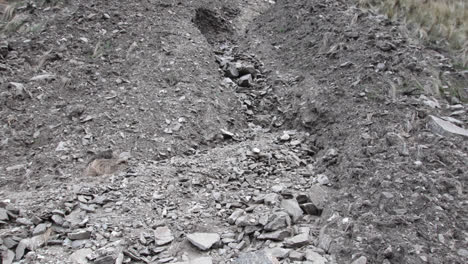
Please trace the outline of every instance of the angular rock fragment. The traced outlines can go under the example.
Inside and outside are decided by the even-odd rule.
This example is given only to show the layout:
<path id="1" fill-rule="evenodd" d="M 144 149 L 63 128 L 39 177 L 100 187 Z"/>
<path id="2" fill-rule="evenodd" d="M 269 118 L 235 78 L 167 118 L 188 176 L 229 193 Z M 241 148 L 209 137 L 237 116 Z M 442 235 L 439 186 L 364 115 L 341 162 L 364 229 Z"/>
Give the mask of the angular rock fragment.
<path id="1" fill-rule="evenodd" d="M 231 64 L 230 63 L 225 71 L 225 76 L 229 77 L 230 78 L 237 78 L 239 76 L 239 72 L 236 67 Z"/>
<path id="2" fill-rule="evenodd" d="M 294 248 L 298 248 L 306 245 L 310 243 L 309 234 L 307 233 L 303 233 L 290 238 L 285 239 L 284 244 L 285 247 Z"/>
<path id="3" fill-rule="evenodd" d="M 15 253 L 13 251 L 9 250 L 3 250 L 5 251 L 1 252 L 2 258 L 2 264 L 11 264 L 13 261 L 15 257 Z"/>
<path id="4" fill-rule="evenodd" d="M 34 228 L 33 233 L 33 235 L 39 235 L 45 233 L 48 227 L 48 224 L 44 223 L 42 223 L 38 225 Z"/>
<path id="5" fill-rule="evenodd" d="M 252 86 L 252 75 L 250 74 L 246 74 L 248 75 L 241 76 L 238 81 L 239 86 L 244 87 L 248 87 Z"/>
<path id="6" fill-rule="evenodd" d="M 367 262 L 367 258 L 364 256 L 362 256 L 352 262 L 351 264 L 366 264 Z"/>
<path id="7" fill-rule="evenodd" d="M 0 208 L 0 221 L 8 221 L 9 219 L 9 217 L 6 209 L 2 208 Z"/>
<path id="8" fill-rule="evenodd" d="M 259 251 L 241 254 L 238 258 L 233 261 L 233 264 L 279 264 L 279 261 L 274 257 L 270 255 L 263 250 Z"/>
<path id="9" fill-rule="evenodd" d="M 274 257 L 279 259 L 283 259 L 287 257 L 288 256 L 291 249 L 287 249 L 279 247 L 274 247 L 276 248 L 271 248 L 265 249 L 266 253 Z"/>
<path id="10" fill-rule="evenodd" d="M 305 203 L 300 205 L 301 209 L 306 213 L 304 214 L 320 216 L 322 212 L 322 210 L 318 208 L 312 203 Z"/>
<path id="11" fill-rule="evenodd" d="M 211 248 L 212 246 L 220 241 L 220 237 L 219 234 L 215 233 L 195 233 L 187 235 L 187 239 L 195 246 L 202 250 L 207 250 Z"/>
<path id="12" fill-rule="evenodd" d="M 468 137 L 468 130 L 455 125 L 449 122 L 434 116 L 430 115 L 429 118 L 430 118 L 429 125 L 434 133 L 439 134 L 443 136 L 460 135 L 458 136 Z"/>
<path id="13" fill-rule="evenodd" d="M 266 194 L 263 198 L 264 203 L 267 205 L 275 205 L 279 203 L 279 195 L 275 193 L 268 193 L 270 194 Z"/>
<path id="14" fill-rule="evenodd" d="M 287 213 L 283 212 L 274 212 L 276 213 L 272 214 L 268 220 L 268 223 L 264 226 L 264 230 L 269 231 L 275 231 L 280 229 L 291 225 L 291 219 Z"/>
<path id="15" fill-rule="evenodd" d="M 158 246 L 166 245 L 174 240 L 174 235 L 173 237 L 171 230 L 166 226 L 162 226 L 164 227 L 158 227 L 154 232 L 155 244 Z"/>
<path id="16" fill-rule="evenodd" d="M 312 250 L 307 250 L 305 256 L 306 260 L 310 261 L 315 264 L 323 264 L 327 263 L 327 259 L 322 256 L 318 253 Z"/>
<path id="17" fill-rule="evenodd" d="M 74 264 L 88 264 L 87 256 L 91 254 L 92 254 L 93 251 L 91 249 L 87 248 L 83 248 L 76 251 L 72 254 L 70 255 L 69 260 Z"/>
<path id="18" fill-rule="evenodd" d="M 301 261 L 305 258 L 305 254 L 297 251 L 295 250 L 291 250 L 293 251 L 290 251 L 289 255 L 289 259 L 293 261 Z"/>
<path id="19" fill-rule="evenodd" d="M 91 232 L 88 230 L 77 230 L 79 231 L 72 232 L 67 234 L 67 237 L 71 240 L 80 240 L 89 239 L 91 236 Z"/>
<path id="20" fill-rule="evenodd" d="M 244 214 L 244 210 L 242 209 L 235 209 L 235 210 L 228 219 L 228 223 L 230 224 L 234 224 L 238 218 Z"/>
<path id="21" fill-rule="evenodd" d="M 297 222 L 303 215 L 303 212 L 298 203 L 295 199 L 286 199 L 281 201 L 281 206 L 291 217 L 293 221 L 293 222 Z"/>
<path id="22" fill-rule="evenodd" d="M 291 231 L 286 229 L 284 230 L 280 230 L 272 232 L 267 232 L 262 234 L 258 236 L 258 239 L 269 240 L 281 241 L 290 236 L 291 235 Z"/>

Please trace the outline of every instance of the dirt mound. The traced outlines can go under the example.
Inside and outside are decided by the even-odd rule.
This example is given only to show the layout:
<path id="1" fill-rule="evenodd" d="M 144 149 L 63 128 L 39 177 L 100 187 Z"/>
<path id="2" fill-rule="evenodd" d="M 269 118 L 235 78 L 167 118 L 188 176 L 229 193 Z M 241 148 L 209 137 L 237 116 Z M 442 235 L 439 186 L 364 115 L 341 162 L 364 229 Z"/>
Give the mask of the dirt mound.
<path id="1" fill-rule="evenodd" d="M 234 93 L 219 86 L 220 75 L 209 45 L 192 22 L 192 17 L 199 23 L 209 18 L 210 14 L 192 10 L 186 6 L 160 3 L 155 4 L 97 3 L 91 5 L 75 2 L 62 8 L 46 6 L 27 6 L 30 21 L 17 30 L 23 34 L 12 34 L 8 41 L 8 48 L 0 81 L 3 88 L 1 114 L 5 125 L 2 130 L 3 141 L 1 153 L 3 168 L 24 163 L 24 169 L 16 172 L 21 183 L 26 168 L 34 179 L 45 173 L 60 171 L 67 178 L 77 171 L 61 171 L 72 164 L 77 165 L 88 159 L 87 152 L 110 147 L 124 151 L 133 151 L 136 156 L 160 159 L 183 153 L 192 154 L 221 134 L 220 129 L 235 130 L 244 125 L 243 116 L 238 111 L 239 106 Z"/>

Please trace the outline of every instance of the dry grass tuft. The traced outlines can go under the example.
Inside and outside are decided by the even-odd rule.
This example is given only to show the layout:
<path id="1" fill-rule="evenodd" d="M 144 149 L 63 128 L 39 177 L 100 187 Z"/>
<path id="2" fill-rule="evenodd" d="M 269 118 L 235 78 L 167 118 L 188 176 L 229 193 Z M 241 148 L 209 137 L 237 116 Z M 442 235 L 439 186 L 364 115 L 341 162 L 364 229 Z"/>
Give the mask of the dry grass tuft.
<path id="1" fill-rule="evenodd" d="M 375 9 L 388 16 L 389 19 L 402 18 L 416 34 L 421 39 L 435 43 L 446 42 L 450 48 L 457 51 L 461 51 L 459 58 L 465 67 L 468 63 L 467 53 L 468 51 L 468 1 L 464 0 L 359 0 L 360 7 Z"/>

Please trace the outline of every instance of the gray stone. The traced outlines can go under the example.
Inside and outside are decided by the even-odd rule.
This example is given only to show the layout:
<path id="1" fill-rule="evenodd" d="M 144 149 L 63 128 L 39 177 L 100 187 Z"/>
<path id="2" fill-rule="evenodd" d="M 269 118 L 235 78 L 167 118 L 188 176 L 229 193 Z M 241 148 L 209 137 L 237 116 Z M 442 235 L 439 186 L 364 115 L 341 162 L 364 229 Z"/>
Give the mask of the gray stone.
<path id="1" fill-rule="evenodd" d="M 228 223 L 230 224 L 234 224 L 238 218 L 244 214 L 244 210 L 242 209 L 235 209 L 234 211 L 228 219 Z"/>
<path id="2" fill-rule="evenodd" d="M 164 227 L 158 227 L 154 232 L 155 244 L 158 246 L 166 245 L 174 240 L 174 235 L 173 237 L 171 230 L 166 226 L 162 226 Z"/>
<path id="3" fill-rule="evenodd" d="M 320 234 L 319 238 L 319 242 L 318 244 L 319 248 L 323 249 L 326 252 L 328 252 L 330 245 L 332 241 L 332 239 L 329 235 L 325 234 Z"/>
<path id="4" fill-rule="evenodd" d="M 290 238 L 288 238 L 284 241 L 284 245 L 285 247 L 296 248 L 301 247 L 306 245 L 310 243 L 309 234 L 307 233 L 303 233 Z"/>
<path id="5" fill-rule="evenodd" d="M 318 253 L 312 250 L 307 250 L 305 255 L 306 259 L 306 260 L 310 261 L 314 264 L 323 264 L 327 263 L 327 259 L 323 257 Z"/>
<path id="6" fill-rule="evenodd" d="M 264 250 L 260 250 L 260 251 L 246 253 L 242 254 L 236 259 L 231 263 L 235 264 L 279 264 L 279 261 L 274 257 L 270 255 L 266 252 Z"/>
<path id="7" fill-rule="evenodd" d="M 2 208 L 0 208 L 0 221 L 8 221 L 9 219 L 9 217 L 6 209 Z"/>
<path id="8" fill-rule="evenodd" d="M 316 184 L 311 187 L 309 191 L 309 196 L 313 204 L 320 208 L 325 208 L 325 207 L 328 203 L 329 198 L 329 194 L 327 192 L 328 188 L 326 186 L 322 186 L 318 184 Z"/>
<path id="9" fill-rule="evenodd" d="M 58 215 L 53 215 L 52 218 L 51 218 L 54 223 L 60 226 L 62 226 L 64 222 L 64 218 L 62 216 Z"/>
<path id="10" fill-rule="evenodd" d="M 225 75 L 230 78 L 237 78 L 239 76 L 239 72 L 235 66 L 231 64 L 230 63 L 227 67 L 227 69 L 225 71 Z"/>
<path id="11" fill-rule="evenodd" d="M 328 177 L 324 174 L 321 174 L 317 175 L 317 182 L 322 185 L 326 185 L 330 183 Z"/>
<path id="12" fill-rule="evenodd" d="M 300 194 L 298 195 L 297 195 L 296 199 L 299 204 L 301 204 L 310 203 L 311 201 L 309 197 L 305 194 Z"/>
<path id="13" fill-rule="evenodd" d="M 367 262 L 367 258 L 364 256 L 362 256 L 352 262 L 351 264 L 366 264 Z"/>
<path id="14" fill-rule="evenodd" d="M 220 237 L 219 234 L 215 233 L 195 233 L 187 235 L 187 239 L 195 246 L 202 250 L 207 250 L 211 248 L 212 246 L 220 241 Z"/>
<path id="15" fill-rule="evenodd" d="M 430 115 L 429 117 L 430 119 L 429 124 L 433 132 L 444 136 L 459 135 L 464 137 L 468 137 L 468 130 L 457 126 L 449 122 L 434 116 Z"/>
<path id="16" fill-rule="evenodd" d="M 271 194 L 266 194 L 264 197 L 264 203 L 267 205 L 275 205 L 279 203 L 279 195 L 275 193 L 269 193 Z"/>
<path id="17" fill-rule="evenodd" d="M 275 231 L 291 225 L 291 219 L 287 213 L 283 212 L 276 212 L 268 218 L 268 223 L 264 226 L 264 230 L 269 231 Z"/>
<path id="18" fill-rule="evenodd" d="M 80 249 L 76 251 L 72 254 L 70 255 L 69 260 L 74 264 L 85 264 L 89 263 L 87 259 L 87 256 L 91 254 L 92 254 L 93 251 L 92 250 L 88 248 L 83 248 L 85 249 Z"/>
<path id="19" fill-rule="evenodd" d="M 33 223 L 30 219 L 24 218 L 17 218 L 16 221 L 16 223 L 23 225 L 29 226 L 33 225 Z"/>
<path id="20" fill-rule="evenodd" d="M 20 238 L 14 239 L 11 237 L 5 237 L 7 238 L 3 238 L 3 245 L 9 249 L 13 248 L 18 245 Z"/>
<path id="21" fill-rule="evenodd" d="M 248 75 L 241 76 L 238 81 L 239 86 L 244 87 L 248 87 L 252 86 L 252 75 L 250 74 L 246 74 Z"/>
<path id="22" fill-rule="evenodd" d="M 4 250 L 6 251 L 3 251 L 1 255 L 2 255 L 2 264 L 11 264 L 13 261 L 15 257 L 15 253 L 13 251 L 9 250 Z"/>
<path id="23" fill-rule="evenodd" d="M 291 250 L 293 251 L 290 251 L 289 255 L 289 259 L 293 261 L 301 261 L 305 258 L 305 254 L 297 251 L 295 250 Z"/>
<path id="24" fill-rule="evenodd" d="M 303 203 L 305 204 L 300 204 L 301 209 L 306 213 L 304 214 L 320 216 L 322 212 L 323 211 L 319 209 L 312 203 Z"/>
<path id="25" fill-rule="evenodd" d="M 286 258 L 291 250 L 292 249 L 287 249 L 279 247 L 274 247 L 276 248 L 271 248 L 265 249 L 266 253 L 278 259 L 282 259 Z"/>
<path id="26" fill-rule="evenodd" d="M 95 259 L 93 263 L 94 264 L 114 264 L 116 259 L 115 257 L 114 259 L 114 257 L 110 255 L 105 255 L 107 256 L 102 256 Z"/>
<path id="27" fill-rule="evenodd" d="M 38 225 L 34 228 L 33 233 L 33 235 L 39 235 L 45 233 L 48 227 L 49 226 L 45 223 L 42 223 Z"/>
<path id="28" fill-rule="evenodd" d="M 286 199 L 281 201 L 281 207 L 286 210 L 286 211 L 291 217 L 293 221 L 293 222 L 297 222 L 303 216 L 303 212 L 298 203 L 295 199 Z"/>
<path id="29" fill-rule="evenodd" d="M 72 232 L 67 234 L 67 237 L 71 240 L 80 240 L 89 239 L 91 236 L 91 232 L 87 230 L 77 230 L 79 231 Z"/>
<path id="30" fill-rule="evenodd" d="M 280 230 L 272 232 L 267 232 L 262 234 L 258 236 L 258 239 L 269 240 L 281 241 L 290 236 L 291 235 L 291 231 L 287 229 L 283 229 L 285 230 Z"/>

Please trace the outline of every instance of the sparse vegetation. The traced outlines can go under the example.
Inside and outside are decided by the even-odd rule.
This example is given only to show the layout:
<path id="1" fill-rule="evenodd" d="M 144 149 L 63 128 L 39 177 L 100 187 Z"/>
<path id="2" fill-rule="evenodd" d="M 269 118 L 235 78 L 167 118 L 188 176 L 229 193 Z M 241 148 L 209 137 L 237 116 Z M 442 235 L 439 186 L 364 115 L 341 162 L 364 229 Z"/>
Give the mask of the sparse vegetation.
<path id="1" fill-rule="evenodd" d="M 447 47 L 449 47 L 456 52 L 456 56 L 465 67 L 468 63 L 468 2 L 465 0 L 427 0 L 423 1 L 419 0 L 360 0 L 359 3 L 361 7 L 377 10 L 387 15 L 389 19 L 401 18 L 417 36 L 426 41 L 433 43 L 441 44 L 445 42 Z"/>

